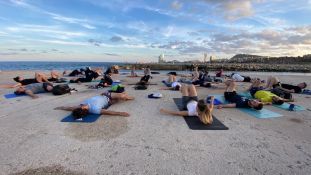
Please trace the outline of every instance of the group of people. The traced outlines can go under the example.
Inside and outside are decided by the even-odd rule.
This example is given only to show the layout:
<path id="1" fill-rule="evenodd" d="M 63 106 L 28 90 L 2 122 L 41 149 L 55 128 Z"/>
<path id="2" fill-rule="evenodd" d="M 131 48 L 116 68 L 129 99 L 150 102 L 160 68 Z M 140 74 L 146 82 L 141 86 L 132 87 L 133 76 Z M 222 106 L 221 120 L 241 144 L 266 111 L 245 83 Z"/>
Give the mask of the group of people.
<path id="1" fill-rule="evenodd" d="M 224 104 L 218 104 L 217 107 L 218 109 L 225 108 L 251 108 L 255 110 L 262 110 L 264 105 L 269 105 L 273 104 L 277 105 L 281 105 L 285 102 L 293 102 L 294 100 L 292 97 L 291 93 L 301 93 L 303 89 L 307 87 L 307 83 L 303 82 L 296 85 L 285 84 L 280 82 L 277 77 L 270 76 L 267 81 L 265 86 L 263 85 L 264 81 L 257 78 L 252 78 L 234 73 L 224 81 L 225 86 L 224 97 L 228 103 Z M 184 111 L 176 111 L 165 109 L 161 109 L 160 111 L 165 114 L 181 116 L 197 116 L 202 123 L 207 124 L 211 124 L 213 121 L 212 117 L 212 113 L 214 106 L 214 98 L 212 95 L 210 98 L 209 103 L 208 103 L 202 99 L 198 99 L 197 93 L 195 85 L 197 85 L 196 81 L 193 81 L 187 84 L 183 84 L 179 83 L 176 79 L 176 75 L 169 74 L 168 80 L 163 80 L 163 82 L 167 87 L 160 89 L 165 90 L 167 89 L 172 90 L 179 90 L 180 88 L 182 99 L 182 103 Z M 236 82 L 252 82 L 248 90 L 252 98 L 239 94 L 236 89 Z M 195 73 L 195 77 L 200 75 Z M 220 70 L 219 74 L 223 72 Z M 206 83 L 203 81 L 199 83 Z"/>
<path id="2" fill-rule="evenodd" d="M 213 120 L 212 113 L 215 105 L 218 109 L 225 108 L 252 108 L 256 110 L 261 110 L 263 106 L 273 104 L 280 105 L 286 102 L 292 102 L 293 100 L 292 96 L 285 94 L 300 93 L 307 85 L 305 82 L 293 85 L 282 83 L 275 77 L 269 77 L 265 85 L 263 85 L 264 81 L 256 78 L 245 77 L 235 73 L 233 74 L 223 82 L 225 86 L 224 97 L 228 104 L 222 104 L 214 105 L 214 97 L 212 96 L 208 103 L 203 99 L 199 99 L 197 94 L 196 85 L 205 86 L 206 83 L 211 83 L 206 77 L 208 73 L 207 72 L 199 73 L 197 68 L 192 75 L 190 83 L 181 83 L 176 79 L 177 74 L 173 72 L 169 73 L 168 80 L 161 81 L 167 86 L 161 90 L 172 90 L 181 92 L 182 99 L 183 111 L 176 111 L 165 109 L 161 109 L 160 112 L 171 115 L 184 116 L 197 116 L 200 121 L 205 124 L 212 124 Z M 93 97 L 86 100 L 78 106 L 67 107 L 63 106 L 54 109 L 72 111 L 72 115 L 77 119 L 81 119 L 89 114 L 117 115 L 122 116 L 129 116 L 130 113 L 107 110 L 111 105 L 121 101 L 135 100 L 133 97 L 124 92 L 120 93 L 105 92 L 98 96 Z M 26 94 L 34 98 L 38 98 L 37 93 L 48 92 L 52 92 L 54 87 L 52 82 L 57 80 L 61 77 L 57 72 L 53 71 L 51 73 L 51 77 L 47 78 L 44 74 L 36 73 L 34 78 L 30 79 L 25 79 L 20 76 L 14 78 L 17 84 L 9 86 L 5 85 L 0 87 L 17 87 L 15 95 Z M 82 77 L 70 80 L 70 82 L 75 83 L 89 82 L 97 78 L 101 75 L 101 71 L 98 69 L 92 70 L 90 67 L 85 69 L 75 70 L 68 75 L 70 76 L 85 75 Z M 238 93 L 236 89 L 236 82 L 252 82 L 248 90 L 253 98 L 246 97 Z M 107 69 L 97 87 L 104 87 L 111 86 L 113 82 L 111 69 Z M 149 66 L 144 69 L 144 75 L 139 82 L 148 82 L 151 77 L 150 67 Z M 222 69 L 218 74 L 218 76 L 223 75 Z"/>

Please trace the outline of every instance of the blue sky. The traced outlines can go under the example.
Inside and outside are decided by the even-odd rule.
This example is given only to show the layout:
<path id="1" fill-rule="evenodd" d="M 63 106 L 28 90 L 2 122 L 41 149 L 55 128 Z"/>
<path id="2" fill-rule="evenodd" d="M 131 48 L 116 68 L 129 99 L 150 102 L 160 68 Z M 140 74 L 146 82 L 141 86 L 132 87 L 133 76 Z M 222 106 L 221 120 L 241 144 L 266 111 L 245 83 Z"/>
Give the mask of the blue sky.
<path id="1" fill-rule="evenodd" d="M 135 0 L 131 1 L 123 0 L 0 0 L 0 61 L 32 60 L 49 61 L 107 61 L 152 62 L 157 61 L 159 55 L 163 53 L 166 60 L 202 60 L 205 52 L 209 56 L 213 55 L 219 58 L 228 58 L 239 53 L 264 55 L 269 56 L 297 56 L 311 53 L 311 0 L 166 0 Z"/>

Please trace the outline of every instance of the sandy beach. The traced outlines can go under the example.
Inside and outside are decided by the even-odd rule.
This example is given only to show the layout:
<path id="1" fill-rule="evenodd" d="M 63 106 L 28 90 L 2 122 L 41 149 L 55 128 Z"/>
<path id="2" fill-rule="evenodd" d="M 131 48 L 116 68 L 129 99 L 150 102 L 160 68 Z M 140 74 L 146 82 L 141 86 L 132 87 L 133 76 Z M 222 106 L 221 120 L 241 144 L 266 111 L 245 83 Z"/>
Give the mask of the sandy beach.
<path id="1" fill-rule="evenodd" d="M 164 115 L 159 113 L 159 108 L 177 109 L 172 98 L 181 97 L 180 92 L 159 90 L 166 75 L 162 74 L 153 76 L 150 82 L 159 84 L 149 86 L 147 90 L 134 90 L 133 86 L 126 86 L 127 93 L 135 97 L 135 100 L 114 105 L 109 109 L 121 111 L 127 111 L 132 115 L 128 117 L 103 116 L 93 123 L 63 123 L 59 121 L 69 114 L 69 112 L 53 110 L 57 106 L 77 105 L 85 99 L 101 93 L 106 89 L 90 90 L 85 85 L 69 84 L 79 91 L 75 93 L 58 96 L 50 94 L 39 94 L 39 98 L 22 97 L 11 99 L 4 99 L 4 94 L 13 92 L 13 89 L 0 89 L 0 174 L 48 174 L 110 174 L 138 175 L 146 174 L 173 175 L 236 174 L 271 174 L 295 174 L 302 175 L 311 174 L 311 111 L 310 95 L 294 94 L 295 104 L 305 106 L 305 111 L 290 112 L 271 106 L 264 106 L 268 109 L 283 115 L 282 117 L 267 119 L 258 119 L 248 115 L 236 109 L 215 109 L 213 114 L 230 129 L 222 131 L 201 130 L 190 130 L 182 117 Z M 0 76 L 0 84 L 13 83 L 12 78 L 19 74 L 29 78 L 33 77 L 34 71 L 1 71 Z M 307 82 L 310 90 L 310 76 L 302 75 L 283 75 L 281 72 L 278 76 L 282 82 L 291 83 Z M 198 88 L 199 97 L 204 98 L 210 94 L 223 94 L 223 88 L 214 89 Z M 129 78 L 124 75 L 114 75 L 113 79 L 121 80 L 124 85 L 137 82 L 140 78 Z M 160 99 L 148 99 L 147 95 L 154 92 L 161 92 L 164 97 Z M 249 87 L 249 83 L 239 83 L 238 90 L 244 90 Z M 266 79 L 269 73 L 263 73 L 255 76 Z"/>

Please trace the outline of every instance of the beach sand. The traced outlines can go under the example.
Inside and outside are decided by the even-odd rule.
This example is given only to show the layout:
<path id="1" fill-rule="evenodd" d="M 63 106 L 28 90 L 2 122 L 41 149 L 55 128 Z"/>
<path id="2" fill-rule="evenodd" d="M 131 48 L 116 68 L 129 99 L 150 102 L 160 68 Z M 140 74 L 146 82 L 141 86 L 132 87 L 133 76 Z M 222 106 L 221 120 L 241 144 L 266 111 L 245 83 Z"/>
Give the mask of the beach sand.
<path id="1" fill-rule="evenodd" d="M 181 96 L 179 92 L 158 90 L 164 85 L 159 82 L 167 76 L 159 74 L 152 77 L 151 82 L 157 82 L 158 85 L 149 86 L 148 90 L 134 90 L 132 86 L 126 86 L 126 91 L 137 98 L 133 101 L 129 101 L 111 106 L 110 110 L 127 111 L 132 115 L 128 117 L 103 116 L 93 123 L 63 123 L 59 121 L 70 113 L 52 109 L 58 106 L 76 105 L 87 98 L 99 94 L 105 90 L 88 90 L 85 85 L 71 85 L 80 91 L 71 95 L 55 96 L 51 94 L 39 94 L 40 98 L 34 100 L 28 97 L 22 97 L 11 99 L 4 99 L 3 94 L 13 92 L 13 89 L 0 89 L 0 174 L 108 174 L 124 174 L 128 175 L 141 174 L 180 174 L 184 175 L 201 174 L 301 174 L 311 174 L 311 110 L 310 96 L 298 94 L 293 94 L 297 104 L 304 106 L 308 110 L 299 112 L 292 112 L 266 105 L 266 108 L 283 115 L 282 117 L 267 119 L 257 119 L 235 109 L 215 109 L 213 114 L 230 129 L 223 131 L 190 130 L 182 117 L 170 116 L 160 114 L 159 108 L 177 109 L 172 99 Z M 12 78 L 19 74 L 29 78 L 33 76 L 34 71 L 1 71 L 0 76 L 0 84 L 12 82 Z M 291 75 L 293 76 L 278 76 L 283 82 L 296 83 L 307 80 L 310 88 L 310 76 Z M 209 94 L 223 93 L 223 89 L 216 89 L 198 88 L 199 97 L 204 98 Z M 114 79 L 122 80 L 124 84 L 137 82 L 140 78 L 128 78 L 123 75 L 115 75 Z M 160 92 L 165 96 L 160 99 L 148 99 L 147 95 L 153 92 Z M 245 89 L 250 85 L 247 83 L 239 83 L 239 90 Z M 260 75 L 265 78 L 269 73 Z"/>

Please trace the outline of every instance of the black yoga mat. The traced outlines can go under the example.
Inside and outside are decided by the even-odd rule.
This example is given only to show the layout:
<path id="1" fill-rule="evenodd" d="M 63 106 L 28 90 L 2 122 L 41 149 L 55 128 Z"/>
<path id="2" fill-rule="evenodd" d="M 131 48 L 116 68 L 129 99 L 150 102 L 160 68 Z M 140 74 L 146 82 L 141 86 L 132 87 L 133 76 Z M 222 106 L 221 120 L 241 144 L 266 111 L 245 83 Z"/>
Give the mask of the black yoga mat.
<path id="1" fill-rule="evenodd" d="M 227 127 L 214 116 L 213 117 L 213 123 L 210 125 L 206 125 L 201 122 L 197 116 L 184 116 L 184 118 L 189 128 L 193 130 L 228 130 L 229 128 Z M 183 110 L 182 103 L 182 99 L 180 98 L 175 98 L 173 99 L 179 110 L 181 111 Z"/>

